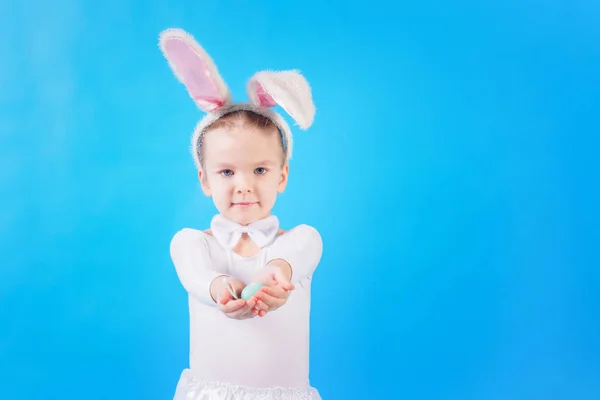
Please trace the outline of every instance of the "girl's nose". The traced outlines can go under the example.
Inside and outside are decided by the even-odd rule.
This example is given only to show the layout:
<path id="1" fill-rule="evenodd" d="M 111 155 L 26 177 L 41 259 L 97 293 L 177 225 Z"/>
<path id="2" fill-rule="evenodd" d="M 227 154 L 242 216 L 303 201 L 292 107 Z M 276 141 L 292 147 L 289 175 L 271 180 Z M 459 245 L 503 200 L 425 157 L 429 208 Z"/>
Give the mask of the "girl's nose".
<path id="1" fill-rule="evenodd" d="M 237 183 L 237 187 L 236 190 L 238 194 L 242 194 L 251 193 L 252 191 L 252 184 L 251 179 L 240 177 L 240 178 Z"/>

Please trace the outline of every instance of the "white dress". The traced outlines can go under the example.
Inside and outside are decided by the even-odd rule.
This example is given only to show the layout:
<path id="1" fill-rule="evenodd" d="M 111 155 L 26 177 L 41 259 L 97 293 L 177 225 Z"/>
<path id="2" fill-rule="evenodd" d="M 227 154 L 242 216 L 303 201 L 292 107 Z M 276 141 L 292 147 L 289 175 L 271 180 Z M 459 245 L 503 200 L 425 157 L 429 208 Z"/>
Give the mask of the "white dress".
<path id="1" fill-rule="evenodd" d="M 189 367 L 183 370 L 175 394 L 174 400 L 283 400 L 292 399 L 321 400 L 318 391 L 309 383 L 309 326 L 311 281 L 312 275 L 320 260 L 322 252 L 322 240 L 317 230 L 307 225 L 300 225 L 280 235 L 273 235 L 254 257 L 243 257 L 229 250 L 212 230 L 214 237 L 196 229 L 185 228 L 176 233 L 171 242 L 171 256 L 181 283 L 189 295 L 190 331 L 190 346 Z M 277 310 L 262 317 L 240 320 L 227 318 L 210 297 L 209 286 L 214 278 L 226 274 L 248 283 L 254 274 L 270 260 L 277 258 L 285 259 L 293 268 L 292 283 L 296 286 L 285 305 Z"/>

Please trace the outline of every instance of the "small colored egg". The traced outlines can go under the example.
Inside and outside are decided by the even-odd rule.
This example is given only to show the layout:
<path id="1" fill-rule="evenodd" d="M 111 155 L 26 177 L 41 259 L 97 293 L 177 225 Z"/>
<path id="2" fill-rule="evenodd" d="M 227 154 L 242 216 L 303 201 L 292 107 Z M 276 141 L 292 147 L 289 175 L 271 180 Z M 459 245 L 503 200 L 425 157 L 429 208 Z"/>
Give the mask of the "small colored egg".
<path id="1" fill-rule="evenodd" d="M 264 284 L 259 282 L 255 282 L 250 284 L 244 288 L 241 294 L 242 299 L 246 301 L 248 301 Z"/>

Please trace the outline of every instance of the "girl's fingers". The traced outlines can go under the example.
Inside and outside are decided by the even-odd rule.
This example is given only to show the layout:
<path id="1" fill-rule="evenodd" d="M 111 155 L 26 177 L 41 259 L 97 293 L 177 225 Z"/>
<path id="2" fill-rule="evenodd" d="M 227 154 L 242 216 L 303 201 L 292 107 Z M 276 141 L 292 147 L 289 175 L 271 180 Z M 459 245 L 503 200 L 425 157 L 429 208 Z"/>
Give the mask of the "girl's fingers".
<path id="1" fill-rule="evenodd" d="M 264 317 L 267 312 L 275 311 L 285 303 L 290 294 L 291 293 L 281 285 L 278 284 L 274 286 L 263 286 L 256 295 L 251 298 L 248 302 L 248 304 L 251 308 L 251 313 L 260 317 Z M 289 286 L 293 289 L 293 285 L 290 284 Z M 251 304 L 254 300 L 254 305 Z"/>
<path id="2" fill-rule="evenodd" d="M 273 307 L 271 307 L 261 300 L 258 300 L 256 304 L 256 309 L 266 311 Z"/>
<path id="3" fill-rule="evenodd" d="M 265 305 L 258 308 L 265 310 L 266 311 L 271 311 L 276 309 L 280 307 L 285 303 L 285 299 L 282 299 L 270 296 L 264 293 L 258 297 L 257 308 L 259 304 L 263 305 Z"/>
<path id="4" fill-rule="evenodd" d="M 252 313 L 255 308 L 257 300 L 256 298 L 251 298 L 247 303 L 245 313 L 246 314 L 251 317 L 255 314 Z"/>
<path id="5" fill-rule="evenodd" d="M 218 300 L 218 304 L 223 305 L 224 305 L 228 302 L 233 299 L 230 292 L 226 289 L 223 289 L 222 293 L 220 295 Z"/>
<path id="6" fill-rule="evenodd" d="M 240 301 L 243 303 L 242 306 L 235 309 L 226 313 L 228 317 L 236 319 L 241 319 L 254 316 L 252 312 L 256 304 L 256 299 L 251 299 L 247 302 L 244 302 L 244 300 L 237 300 L 236 302 Z"/>
<path id="7" fill-rule="evenodd" d="M 260 291 L 273 298 L 286 299 L 288 298 L 290 293 L 286 290 L 280 286 L 275 286 L 271 287 L 267 286 L 263 286 Z"/>
<path id="8" fill-rule="evenodd" d="M 223 311 L 224 312 L 228 314 L 235 312 L 241 309 L 245 306 L 245 301 L 241 299 L 237 300 L 233 300 L 229 301 L 221 307 Z"/>

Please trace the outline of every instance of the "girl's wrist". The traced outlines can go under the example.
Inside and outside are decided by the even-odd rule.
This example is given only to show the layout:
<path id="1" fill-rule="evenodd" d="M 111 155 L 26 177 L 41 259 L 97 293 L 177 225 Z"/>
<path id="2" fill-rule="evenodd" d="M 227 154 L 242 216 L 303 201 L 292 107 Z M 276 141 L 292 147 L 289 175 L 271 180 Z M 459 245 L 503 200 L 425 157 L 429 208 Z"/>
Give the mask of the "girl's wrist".
<path id="1" fill-rule="evenodd" d="M 228 275 L 221 275 L 215 278 L 214 278 L 210 285 L 209 291 L 212 299 L 215 303 L 217 303 L 217 299 L 220 293 L 222 293 L 225 287 L 224 280 L 227 276 Z"/>
<path id="2" fill-rule="evenodd" d="M 272 268 L 279 269 L 282 273 L 285 278 L 289 281 L 291 281 L 292 275 L 292 269 L 290 264 L 286 261 L 282 259 L 275 259 L 270 261 L 266 264 L 267 268 Z"/>

